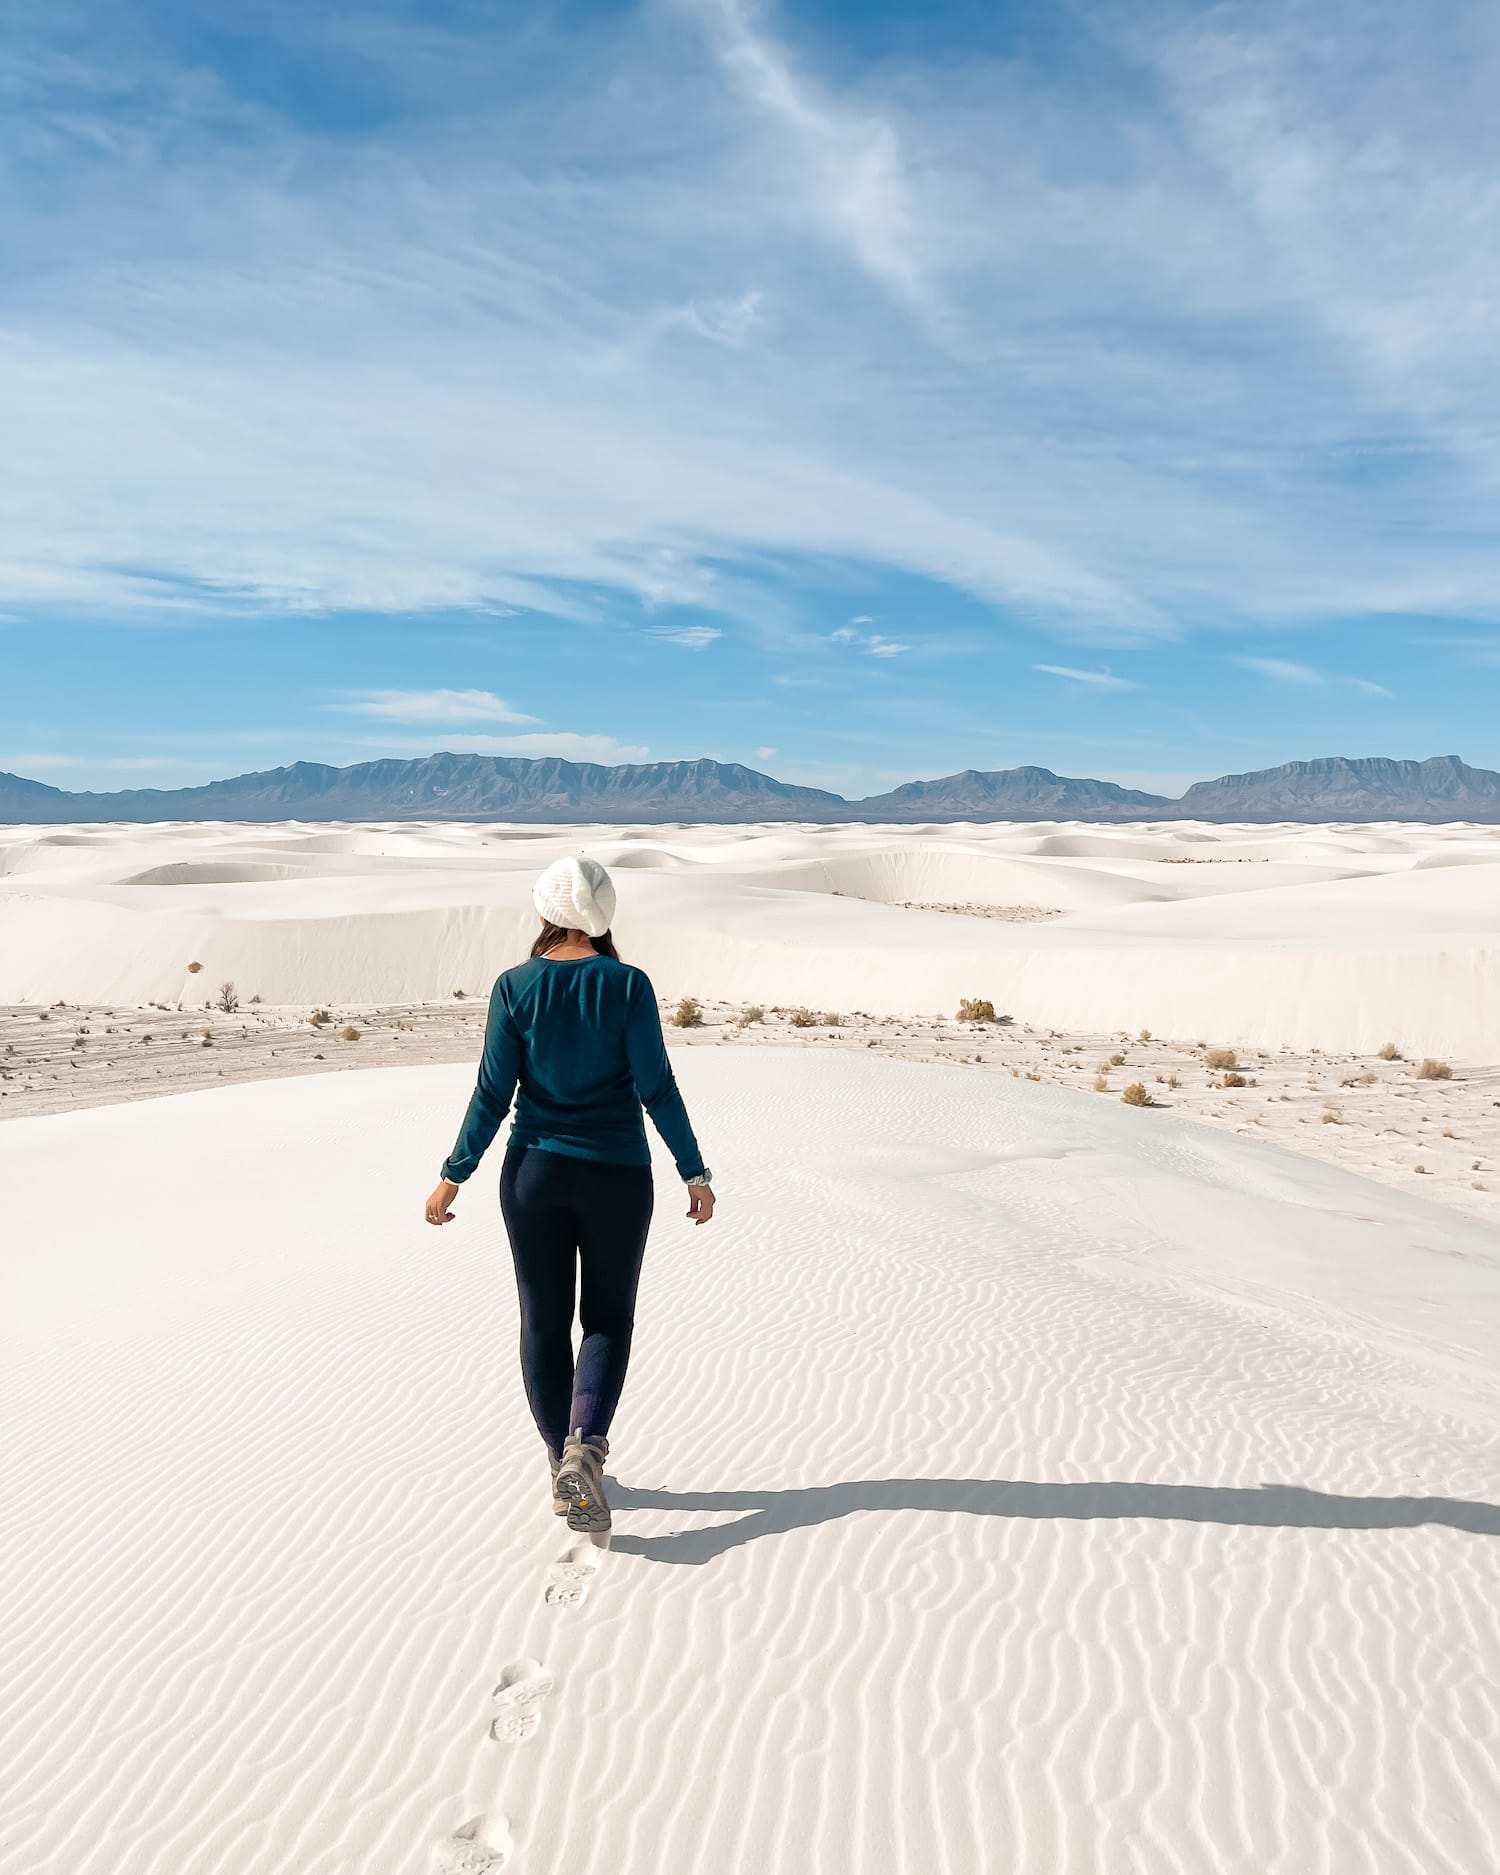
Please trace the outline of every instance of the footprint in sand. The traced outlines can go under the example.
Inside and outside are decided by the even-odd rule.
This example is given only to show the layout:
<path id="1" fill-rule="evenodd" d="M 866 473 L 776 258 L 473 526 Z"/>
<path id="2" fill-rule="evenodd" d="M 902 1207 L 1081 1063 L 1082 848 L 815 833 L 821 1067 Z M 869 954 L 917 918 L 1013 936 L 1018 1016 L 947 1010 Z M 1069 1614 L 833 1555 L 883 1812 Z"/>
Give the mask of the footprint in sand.
<path id="1" fill-rule="evenodd" d="M 549 1569 L 545 1597 L 547 1604 L 559 1606 L 578 1606 L 587 1598 L 590 1580 L 597 1571 L 596 1545 L 586 1539 L 575 1544 Z"/>
<path id="2" fill-rule="evenodd" d="M 489 1875 L 503 1868 L 509 1859 L 511 1839 L 508 1821 L 501 1815 L 489 1819 L 480 1816 L 472 1819 L 437 1846 L 434 1864 L 436 1875 Z"/>
<path id="3" fill-rule="evenodd" d="M 502 1743 L 518 1743 L 530 1738 L 541 1725 L 540 1702 L 553 1690 L 554 1678 L 537 1660 L 527 1658 L 515 1663 L 505 1669 L 492 1695 L 497 1712 L 491 1727 L 491 1737 Z"/>

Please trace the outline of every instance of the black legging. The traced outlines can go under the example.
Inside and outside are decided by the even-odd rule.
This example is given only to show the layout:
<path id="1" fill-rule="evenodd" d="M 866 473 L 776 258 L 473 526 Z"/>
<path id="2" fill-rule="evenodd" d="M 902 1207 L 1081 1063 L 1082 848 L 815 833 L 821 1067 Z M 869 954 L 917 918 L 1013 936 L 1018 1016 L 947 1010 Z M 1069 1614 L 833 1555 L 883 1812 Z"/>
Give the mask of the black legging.
<path id="1" fill-rule="evenodd" d="M 520 1302 L 520 1351 L 523 1379 L 531 1412 L 553 1457 L 560 1456 L 569 1433 L 580 1426 L 586 1436 L 601 1437 L 609 1430 L 628 1365 L 637 1285 L 654 1201 L 651 1167 L 580 1159 L 529 1145 L 506 1150 L 501 1177 L 501 1207 L 511 1246 Z M 582 1340 L 575 1363 L 572 1338 L 576 1267 L 582 1265 L 580 1317 Z"/>

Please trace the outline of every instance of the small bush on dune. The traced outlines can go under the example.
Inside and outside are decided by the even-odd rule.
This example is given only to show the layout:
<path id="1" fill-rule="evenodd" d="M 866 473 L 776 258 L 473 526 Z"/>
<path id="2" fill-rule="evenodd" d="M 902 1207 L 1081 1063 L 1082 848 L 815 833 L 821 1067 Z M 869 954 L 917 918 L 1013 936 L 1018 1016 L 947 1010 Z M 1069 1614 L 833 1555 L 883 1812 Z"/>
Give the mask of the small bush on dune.
<path id="1" fill-rule="evenodd" d="M 325 1009 L 320 1008 L 311 1013 L 308 1019 L 310 1024 L 316 1028 L 328 1024 L 332 1019 L 330 1013 Z"/>
<path id="2" fill-rule="evenodd" d="M 758 1024 L 763 1021 L 765 1013 L 764 1007 L 757 1005 L 750 1005 L 742 1010 L 739 1020 L 742 1025 Z"/>
<path id="3" fill-rule="evenodd" d="M 1248 1085 L 1246 1077 L 1236 1072 L 1228 1072 L 1224 1076 L 1222 1085 L 1226 1088 L 1241 1088 Z"/>
<path id="4" fill-rule="evenodd" d="M 1209 1050 L 1205 1056 L 1205 1065 L 1211 1070 L 1232 1070 L 1238 1066 L 1236 1050 L 1230 1048 Z"/>
<path id="5" fill-rule="evenodd" d="M 844 1026 L 844 1019 L 841 1013 L 835 1012 L 823 1012 L 822 1021 L 825 1026 Z"/>
<path id="6" fill-rule="evenodd" d="M 1109 1065 L 1117 1067 L 1124 1065 L 1126 1057 L 1122 1052 L 1116 1052 L 1109 1057 Z"/>
<path id="7" fill-rule="evenodd" d="M 993 1003 L 989 999 L 961 998 L 956 1020 L 967 1022 L 996 1022 L 996 1015 Z"/>
<path id="8" fill-rule="evenodd" d="M 233 1013 L 238 1008 L 239 1000 L 234 983 L 230 981 L 226 981 L 219 986 L 217 1005 L 223 1013 Z"/>
<path id="9" fill-rule="evenodd" d="M 1144 1028 L 1139 1031 L 1138 1040 L 1143 1043 L 1153 1040 L 1152 1032 L 1148 1028 Z"/>
<path id="10" fill-rule="evenodd" d="M 189 962 L 186 967 L 188 974 L 198 974 L 203 968 L 202 962 L 194 960 Z"/>
<path id="11" fill-rule="evenodd" d="M 344 1027 L 340 1032 L 342 1040 L 350 1041 L 360 1039 L 361 1032 L 357 1026 L 350 1024 Z"/>
<path id="12" fill-rule="evenodd" d="M 1108 1090 L 1108 1083 L 1107 1076 L 1101 1072 L 1096 1077 L 1093 1083 L 1094 1091 L 1103 1092 Z"/>
<path id="13" fill-rule="evenodd" d="M 700 1026 L 702 1022 L 701 1008 L 697 999 L 689 996 L 681 999 L 670 1019 L 674 1026 L 685 1027 Z"/>
<path id="14" fill-rule="evenodd" d="M 1425 1080 L 1447 1080 L 1452 1078 L 1453 1072 L 1451 1064 L 1430 1058 L 1424 1058 L 1418 1070 L 1418 1078 Z"/>
<path id="15" fill-rule="evenodd" d="M 818 1018 L 811 1010 L 804 1007 L 793 1009 L 790 1016 L 790 1025 L 797 1028 L 803 1028 L 817 1025 Z"/>
<path id="16" fill-rule="evenodd" d="M 1152 1105 L 1152 1098 L 1149 1091 L 1143 1083 L 1138 1082 L 1128 1085 L 1121 1095 L 1122 1102 L 1137 1107 L 1148 1107 Z"/>
<path id="17" fill-rule="evenodd" d="M 1378 1052 L 1379 1059 L 1388 1061 L 1401 1059 L 1400 1051 L 1393 1042 L 1389 1041 L 1382 1045 Z"/>

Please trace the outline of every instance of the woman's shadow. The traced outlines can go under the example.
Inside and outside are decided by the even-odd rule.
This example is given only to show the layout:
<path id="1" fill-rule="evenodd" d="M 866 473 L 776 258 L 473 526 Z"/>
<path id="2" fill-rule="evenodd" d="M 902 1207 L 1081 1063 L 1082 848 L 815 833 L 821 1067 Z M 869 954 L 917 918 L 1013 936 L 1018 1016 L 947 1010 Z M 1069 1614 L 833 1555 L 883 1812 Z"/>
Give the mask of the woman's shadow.
<path id="1" fill-rule="evenodd" d="M 672 1492 L 611 1484 L 611 1501 L 616 1510 L 744 1511 L 734 1522 L 657 1537 L 614 1533 L 611 1551 L 676 1564 L 702 1564 L 754 1540 L 831 1521 L 860 1511 L 925 1510 L 1022 1519 L 1096 1520 L 1151 1519 L 1259 1527 L 1370 1530 L 1437 1524 L 1478 1535 L 1500 1536 L 1500 1507 L 1484 1502 L 1433 1497 L 1354 1497 L 1271 1483 L 1245 1488 L 1119 1482 L 1049 1483 L 1002 1480 L 896 1478 L 847 1482 L 774 1492 Z"/>

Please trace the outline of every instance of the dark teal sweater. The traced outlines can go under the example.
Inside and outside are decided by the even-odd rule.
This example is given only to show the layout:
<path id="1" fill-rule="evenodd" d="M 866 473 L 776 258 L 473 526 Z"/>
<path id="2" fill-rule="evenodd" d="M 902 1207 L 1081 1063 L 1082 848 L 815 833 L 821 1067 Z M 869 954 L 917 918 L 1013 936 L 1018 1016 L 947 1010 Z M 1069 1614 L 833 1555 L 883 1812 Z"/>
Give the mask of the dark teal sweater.
<path id="1" fill-rule="evenodd" d="M 648 1165 L 651 1159 L 641 1112 L 644 1104 L 685 1180 L 705 1169 L 667 1054 L 654 989 L 640 968 L 598 954 L 574 959 L 533 958 L 502 973 L 493 987 L 477 1083 L 455 1146 L 440 1175 L 460 1184 L 472 1174 L 515 1099 L 510 1143 L 592 1160 Z"/>

